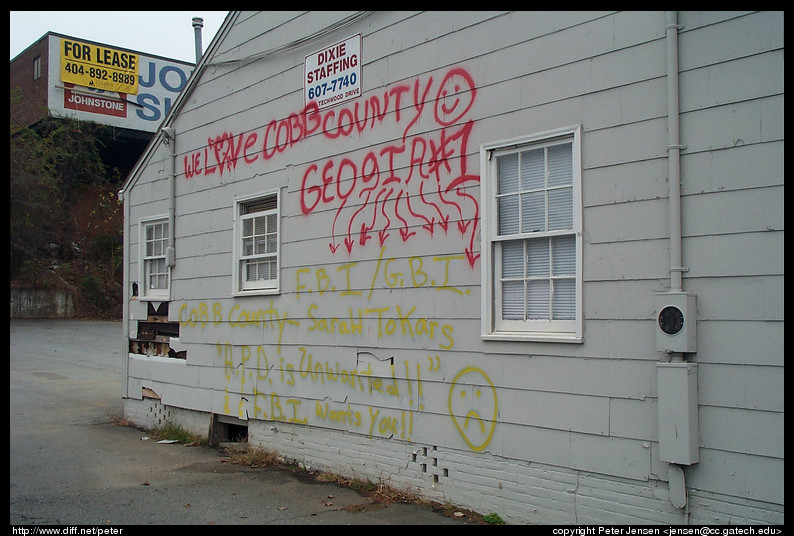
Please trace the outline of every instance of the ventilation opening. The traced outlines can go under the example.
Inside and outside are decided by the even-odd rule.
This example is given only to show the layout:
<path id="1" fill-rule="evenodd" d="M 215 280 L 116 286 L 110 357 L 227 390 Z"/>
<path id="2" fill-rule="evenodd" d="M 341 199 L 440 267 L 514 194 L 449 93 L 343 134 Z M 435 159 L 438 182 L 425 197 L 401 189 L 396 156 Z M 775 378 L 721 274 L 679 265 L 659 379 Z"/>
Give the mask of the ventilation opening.
<path id="1" fill-rule="evenodd" d="M 423 447 L 417 450 L 412 453 L 412 462 L 419 464 L 421 472 L 430 476 L 434 484 L 440 483 L 440 477 L 449 478 L 449 469 L 445 467 L 440 466 L 439 461 L 438 446 L 431 447 Z M 443 459 L 440 461 L 443 463 Z"/>
<path id="2" fill-rule="evenodd" d="M 215 446 L 219 446 L 225 443 L 234 443 L 247 445 L 248 439 L 248 429 L 247 422 L 242 420 L 227 416 L 214 414 L 213 417 L 210 432 L 210 445 Z"/>

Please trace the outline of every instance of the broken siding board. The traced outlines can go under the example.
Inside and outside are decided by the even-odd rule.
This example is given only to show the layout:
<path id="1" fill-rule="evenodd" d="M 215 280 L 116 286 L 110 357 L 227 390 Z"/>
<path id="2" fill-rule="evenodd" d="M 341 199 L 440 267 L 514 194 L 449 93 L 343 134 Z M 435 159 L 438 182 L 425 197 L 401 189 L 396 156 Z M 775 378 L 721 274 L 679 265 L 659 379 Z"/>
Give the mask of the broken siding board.
<path id="1" fill-rule="evenodd" d="M 168 384 L 189 386 L 197 384 L 197 371 L 195 367 L 188 367 L 184 360 L 155 356 L 131 356 L 129 365 L 131 376 L 155 380 Z M 162 396 L 164 392 L 158 391 Z"/>
<path id="2" fill-rule="evenodd" d="M 161 400 L 163 405 L 170 406 L 202 412 L 209 412 L 212 408 L 210 403 L 211 399 L 211 393 L 203 389 L 196 388 L 195 385 L 190 386 L 171 384 L 166 388 L 160 387 L 163 393 Z M 207 414 L 207 427 L 209 427 L 209 417 Z"/>

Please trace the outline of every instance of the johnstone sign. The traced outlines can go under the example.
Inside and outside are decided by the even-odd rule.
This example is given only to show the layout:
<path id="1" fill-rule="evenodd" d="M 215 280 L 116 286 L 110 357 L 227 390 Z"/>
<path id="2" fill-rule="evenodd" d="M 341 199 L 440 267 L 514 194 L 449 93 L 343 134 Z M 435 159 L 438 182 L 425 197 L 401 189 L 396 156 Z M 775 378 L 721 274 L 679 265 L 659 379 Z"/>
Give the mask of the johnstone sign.
<path id="1" fill-rule="evenodd" d="M 50 61 L 49 70 L 48 107 L 54 115 L 65 116 L 138 131 L 155 132 L 186 84 L 195 65 L 92 42 L 74 39 L 63 35 L 49 34 L 49 57 L 60 61 Z"/>
<path id="2" fill-rule="evenodd" d="M 316 103 L 319 109 L 330 107 L 360 96 L 362 92 L 361 85 L 361 35 L 357 34 L 305 57 L 305 67 L 304 86 L 305 104 Z"/>

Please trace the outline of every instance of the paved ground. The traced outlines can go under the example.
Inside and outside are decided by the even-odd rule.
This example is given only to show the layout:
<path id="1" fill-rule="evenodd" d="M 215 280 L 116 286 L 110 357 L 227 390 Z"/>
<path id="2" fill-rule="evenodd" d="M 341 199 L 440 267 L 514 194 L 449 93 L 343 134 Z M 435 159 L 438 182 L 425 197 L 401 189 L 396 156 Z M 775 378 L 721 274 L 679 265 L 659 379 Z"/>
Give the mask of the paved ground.
<path id="1" fill-rule="evenodd" d="M 351 489 L 330 484 L 305 481 L 287 467 L 254 468 L 229 462 L 225 452 L 211 448 L 157 443 L 140 430 L 116 424 L 122 413 L 122 372 L 121 323 L 60 320 L 10 320 L 10 525 L 88 525 L 99 526 L 155 524 L 174 525 L 251 525 L 255 524 L 356 525 L 464 525 L 468 519 L 450 517 L 425 506 L 396 503 L 381 505 Z"/>

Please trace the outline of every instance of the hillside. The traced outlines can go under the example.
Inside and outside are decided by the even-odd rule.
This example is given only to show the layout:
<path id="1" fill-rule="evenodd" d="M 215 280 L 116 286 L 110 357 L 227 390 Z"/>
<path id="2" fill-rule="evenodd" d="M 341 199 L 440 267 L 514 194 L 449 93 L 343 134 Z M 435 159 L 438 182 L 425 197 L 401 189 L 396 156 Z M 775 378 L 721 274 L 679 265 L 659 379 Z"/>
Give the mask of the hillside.
<path id="1" fill-rule="evenodd" d="M 130 167 L 138 159 L 137 148 L 130 154 L 120 155 L 125 149 L 112 146 L 113 134 L 108 127 L 90 123 L 48 118 L 33 129 L 11 129 L 10 148 L 10 235 L 9 268 L 11 288 L 42 289 L 58 289 L 70 292 L 74 300 L 76 316 L 80 318 L 117 319 L 122 315 L 122 283 L 123 228 L 122 209 L 116 193 L 129 169 L 122 169 L 107 162 L 124 162 L 123 166 Z"/>

